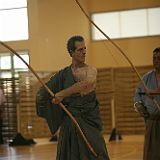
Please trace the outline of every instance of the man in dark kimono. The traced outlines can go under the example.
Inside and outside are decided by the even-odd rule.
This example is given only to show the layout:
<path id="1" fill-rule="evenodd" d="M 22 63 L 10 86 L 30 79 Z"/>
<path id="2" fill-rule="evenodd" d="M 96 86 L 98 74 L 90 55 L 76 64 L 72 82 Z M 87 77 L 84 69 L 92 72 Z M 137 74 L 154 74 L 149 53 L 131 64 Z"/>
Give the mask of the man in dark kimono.
<path id="1" fill-rule="evenodd" d="M 60 130 L 57 151 L 57 156 L 56 160 L 109 160 L 105 142 L 101 132 L 101 121 L 99 111 L 99 104 L 96 97 L 95 91 L 97 70 L 95 68 L 85 64 L 86 46 L 83 37 L 79 36 L 73 36 L 68 40 L 67 44 L 67 48 L 70 55 L 72 59 L 72 64 L 69 66 L 61 70 L 57 73 L 46 83 L 49 88 L 55 93 L 55 98 L 51 97 L 43 87 L 38 91 L 37 96 L 37 112 L 39 116 L 46 118 L 51 131 L 54 135 L 57 130 L 60 126 Z M 58 107 L 58 103 L 62 102 L 74 117 L 80 126 L 87 139 L 96 152 L 99 157 L 95 157 L 86 145 L 77 128 L 70 118 Z"/>
<path id="2" fill-rule="evenodd" d="M 140 113 L 140 115 L 144 117 L 145 121 L 146 130 L 145 131 L 144 153 L 143 159 L 146 160 L 160 160 L 160 108 L 159 110 L 157 106 L 153 101 L 154 98 L 158 104 L 159 106 L 160 104 L 160 48 L 156 48 L 153 52 L 153 63 L 154 69 L 147 73 L 143 76 L 143 79 L 148 88 L 147 91 L 146 91 L 141 83 L 137 88 L 134 100 L 135 104 L 134 105 L 136 111 Z"/>

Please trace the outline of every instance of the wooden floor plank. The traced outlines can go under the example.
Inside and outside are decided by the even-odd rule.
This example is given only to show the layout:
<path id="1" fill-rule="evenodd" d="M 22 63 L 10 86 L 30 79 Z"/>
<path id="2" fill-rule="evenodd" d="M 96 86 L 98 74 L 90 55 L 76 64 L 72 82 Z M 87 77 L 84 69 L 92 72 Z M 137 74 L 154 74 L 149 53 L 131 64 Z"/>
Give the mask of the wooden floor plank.
<path id="1" fill-rule="evenodd" d="M 22 146 L 10 147 L 7 145 L 0 145 L 0 160 L 56 160 L 56 150 L 57 144 L 53 142 L 49 142 L 49 139 L 45 138 L 47 139 L 36 139 L 34 140 L 38 143 L 36 145 L 28 146 Z M 143 150 L 143 137 L 142 135 L 136 136 L 138 135 L 134 136 L 122 136 L 123 140 L 118 141 L 114 141 L 108 142 L 109 136 L 105 136 L 105 138 L 107 145 L 108 150 L 111 160 L 142 160 Z"/>

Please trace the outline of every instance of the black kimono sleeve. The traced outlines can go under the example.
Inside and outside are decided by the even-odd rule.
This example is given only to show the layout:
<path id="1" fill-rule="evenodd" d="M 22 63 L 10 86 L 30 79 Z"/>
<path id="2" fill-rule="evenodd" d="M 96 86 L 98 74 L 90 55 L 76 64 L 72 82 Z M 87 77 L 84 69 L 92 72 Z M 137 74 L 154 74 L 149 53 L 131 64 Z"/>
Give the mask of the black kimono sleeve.
<path id="1" fill-rule="evenodd" d="M 56 134 L 55 133 L 61 124 L 64 118 L 64 112 L 58 105 L 54 104 L 51 102 L 52 98 L 50 94 L 46 91 L 46 89 L 42 86 L 37 93 L 36 98 L 36 107 L 37 115 L 45 119 L 46 119 L 47 122 L 49 127 L 52 134 Z M 51 78 L 46 84 L 53 92 L 54 93 L 56 93 L 63 89 L 63 73 L 64 72 L 60 71 L 52 77 Z"/>

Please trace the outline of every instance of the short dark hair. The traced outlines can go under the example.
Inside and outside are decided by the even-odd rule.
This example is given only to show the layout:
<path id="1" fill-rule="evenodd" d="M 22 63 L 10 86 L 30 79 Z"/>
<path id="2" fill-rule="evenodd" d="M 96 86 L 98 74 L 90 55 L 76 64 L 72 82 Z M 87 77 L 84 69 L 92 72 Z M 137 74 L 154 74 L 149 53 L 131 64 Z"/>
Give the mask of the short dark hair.
<path id="1" fill-rule="evenodd" d="M 73 36 L 70 38 L 69 39 L 67 42 L 67 49 L 70 55 L 71 55 L 71 53 L 75 51 L 76 47 L 75 46 L 75 42 L 77 41 L 81 41 L 79 42 L 84 41 L 84 38 L 82 36 L 76 35 L 74 36 Z"/>
<path id="2" fill-rule="evenodd" d="M 160 47 L 158 47 L 154 49 L 153 52 L 154 53 L 160 53 Z"/>

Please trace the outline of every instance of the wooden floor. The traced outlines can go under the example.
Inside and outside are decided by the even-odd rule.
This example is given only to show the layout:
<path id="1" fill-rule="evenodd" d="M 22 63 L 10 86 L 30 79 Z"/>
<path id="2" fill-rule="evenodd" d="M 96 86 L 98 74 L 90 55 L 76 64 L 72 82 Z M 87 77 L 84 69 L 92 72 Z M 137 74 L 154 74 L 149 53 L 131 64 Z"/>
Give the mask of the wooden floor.
<path id="1" fill-rule="evenodd" d="M 49 142 L 49 139 L 36 139 L 34 140 L 38 143 L 36 145 L 28 146 L 24 146 L 10 147 L 7 145 L 0 145 L 0 160 L 56 160 L 56 148 L 57 144 L 52 142 Z M 105 136 L 105 138 L 107 145 L 108 150 L 110 157 L 111 160 L 142 160 L 143 150 L 143 136 L 122 136 L 123 140 L 117 141 L 108 142 L 108 136 Z"/>

